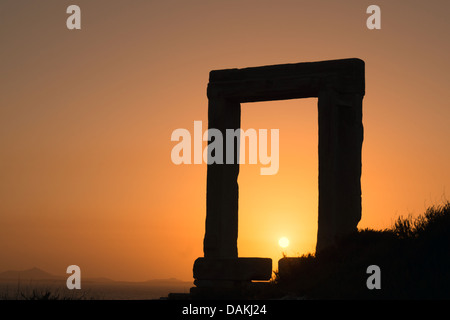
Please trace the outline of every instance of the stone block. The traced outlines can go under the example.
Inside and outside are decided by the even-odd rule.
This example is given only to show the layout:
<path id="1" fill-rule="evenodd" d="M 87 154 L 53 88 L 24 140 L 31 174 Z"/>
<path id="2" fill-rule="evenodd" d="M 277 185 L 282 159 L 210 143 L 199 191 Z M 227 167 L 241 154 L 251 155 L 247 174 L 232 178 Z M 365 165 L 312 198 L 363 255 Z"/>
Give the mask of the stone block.
<path id="1" fill-rule="evenodd" d="M 263 280 L 270 280 L 272 273 L 272 260 L 269 258 L 198 258 L 194 264 L 193 272 L 195 280 L 217 280 L 240 281 Z"/>

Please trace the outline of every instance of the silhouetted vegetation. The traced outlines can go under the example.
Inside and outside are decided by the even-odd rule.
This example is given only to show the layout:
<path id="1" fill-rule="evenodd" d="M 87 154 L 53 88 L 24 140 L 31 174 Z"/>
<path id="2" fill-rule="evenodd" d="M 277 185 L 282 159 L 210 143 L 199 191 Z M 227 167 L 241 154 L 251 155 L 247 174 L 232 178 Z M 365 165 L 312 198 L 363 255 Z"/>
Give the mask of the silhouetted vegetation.
<path id="1" fill-rule="evenodd" d="M 19 282 L 16 289 L 10 290 L 7 289 L 0 294 L 0 300 L 90 300 L 95 298 L 86 291 L 73 290 L 69 290 L 62 288 L 46 287 L 38 286 L 28 286 L 22 287 Z"/>
<path id="2" fill-rule="evenodd" d="M 414 219 L 410 217 L 397 219 L 392 228 L 380 231 L 364 229 L 339 240 L 335 246 L 317 255 L 305 255 L 296 260 L 288 271 L 283 274 L 276 273 L 275 284 L 277 294 L 283 296 L 303 297 L 307 299 L 450 299 L 450 201 L 443 205 L 431 207 L 422 215 Z M 381 273 L 381 289 L 368 290 L 366 283 L 368 276 L 366 268 L 371 265 L 376 265 L 380 267 Z"/>

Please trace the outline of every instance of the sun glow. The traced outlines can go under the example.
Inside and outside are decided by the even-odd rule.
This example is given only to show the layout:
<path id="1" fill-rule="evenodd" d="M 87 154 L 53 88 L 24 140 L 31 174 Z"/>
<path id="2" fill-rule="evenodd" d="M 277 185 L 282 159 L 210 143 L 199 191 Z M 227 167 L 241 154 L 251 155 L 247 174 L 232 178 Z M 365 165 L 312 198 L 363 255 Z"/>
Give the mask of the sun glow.
<path id="1" fill-rule="evenodd" d="M 283 237 L 279 239 L 278 243 L 280 247 L 285 248 L 289 246 L 289 239 L 285 237 Z"/>

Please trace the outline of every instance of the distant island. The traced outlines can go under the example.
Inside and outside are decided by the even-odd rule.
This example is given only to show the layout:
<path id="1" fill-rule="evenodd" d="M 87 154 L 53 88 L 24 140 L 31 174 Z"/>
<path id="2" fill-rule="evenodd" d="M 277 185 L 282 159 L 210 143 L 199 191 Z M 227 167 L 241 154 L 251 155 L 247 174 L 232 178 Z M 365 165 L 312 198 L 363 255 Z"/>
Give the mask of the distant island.
<path id="1" fill-rule="evenodd" d="M 82 279 L 81 290 L 71 290 L 67 289 L 66 284 L 67 276 L 63 275 L 55 275 L 38 268 L 33 266 L 33 268 L 24 270 L 11 270 L 0 272 L 0 300 L 36 299 L 40 300 L 53 299 L 135 299 L 143 300 L 148 299 L 158 299 L 166 297 L 171 292 L 179 292 L 188 293 L 193 284 L 192 282 L 179 280 L 175 278 L 161 279 L 153 279 L 145 281 L 136 282 L 130 281 L 118 281 L 103 277 L 91 278 Z"/>

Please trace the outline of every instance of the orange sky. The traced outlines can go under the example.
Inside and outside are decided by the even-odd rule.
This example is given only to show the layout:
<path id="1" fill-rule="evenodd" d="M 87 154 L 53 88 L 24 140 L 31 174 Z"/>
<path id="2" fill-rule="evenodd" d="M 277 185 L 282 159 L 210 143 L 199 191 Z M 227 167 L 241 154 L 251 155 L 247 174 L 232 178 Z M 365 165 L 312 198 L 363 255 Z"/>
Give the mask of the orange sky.
<path id="1" fill-rule="evenodd" d="M 22 1 L 2 0 L 0 4 L 0 66 L 2 83 L 0 109 L 0 271 L 38 267 L 55 274 L 64 274 L 67 265 L 80 265 L 84 277 L 102 276 L 120 280 L 142 280 L 173 277 L 191 280 L 194 259 L 202 255 L 206 195 L 206 165 L 174 165 L 171 161 L 171 132 L 179 127 L 193 130 L 193 120 L 202 120 L 207 128 L 207 104 L 206 89 L 209 70 L 358 57 L 366 61 L 366 95 L 363 102 L 364 137 L 362 186 L 363 210 L 360 228 L 387 228 L 400 215 L 419 215 L 429 205 L 440 203 L 450 187 L 450 156 L 449 59 L 450 3 L 446 1 L 266 1 L 262 0 L 178 1 Z M 291 246 L 282 250 L 291 255 L 314 251 L 317 229 L 317 99 L 242 104 L 242 128 L 280 129 L 280 167 L 277 176 L 259 175 L 260 165 L 242 165 L 240 175 L 239 256 L 270 256 L 276 262 L 282 251 L 277 242 L 282 235 L 291 239 Z M 382 30 L 367 30 L 365 10 L 371 3 L 381 6 Z M 72 3 L 81 7 L 82 30 L 69 31 L 66 27 L 66 9 Z"/>

